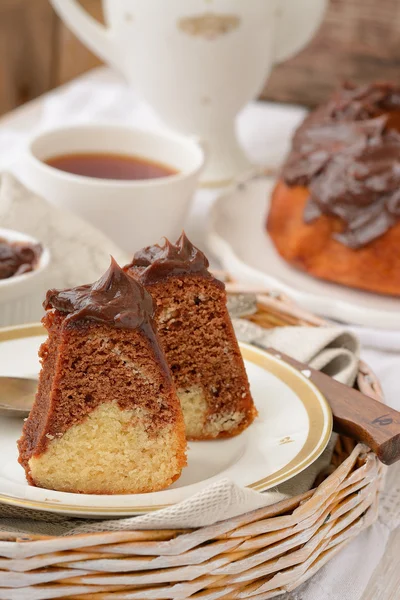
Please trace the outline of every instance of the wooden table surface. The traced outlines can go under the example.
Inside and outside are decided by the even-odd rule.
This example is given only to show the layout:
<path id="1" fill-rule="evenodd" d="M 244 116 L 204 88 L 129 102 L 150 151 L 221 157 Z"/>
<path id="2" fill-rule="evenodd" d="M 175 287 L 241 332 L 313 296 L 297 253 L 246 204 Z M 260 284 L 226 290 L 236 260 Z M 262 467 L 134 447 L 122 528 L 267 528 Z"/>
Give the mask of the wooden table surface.
<path id="1" fill-rule="evenodd" d="M 385 555 L 373 573 L 367 589 L 361 600 L 400 600 L 400 527 L 391 533 Z M 34 100 L 5 115 L 0 118 L 0 129 L 10 127 L 14 130 L 19 131 L 29 130 L 39 122 L 42 104 L 45 98 L 66 88 L 69 84 L 65 85 Z M 397 488 L 400 495 L 400 462 L 390 469 L 388 480 L 389 486 Z M 80 77 L 83 81 L 94 80 L 103 80 L 107 75 L 105 68 L 98 68 Z"/>

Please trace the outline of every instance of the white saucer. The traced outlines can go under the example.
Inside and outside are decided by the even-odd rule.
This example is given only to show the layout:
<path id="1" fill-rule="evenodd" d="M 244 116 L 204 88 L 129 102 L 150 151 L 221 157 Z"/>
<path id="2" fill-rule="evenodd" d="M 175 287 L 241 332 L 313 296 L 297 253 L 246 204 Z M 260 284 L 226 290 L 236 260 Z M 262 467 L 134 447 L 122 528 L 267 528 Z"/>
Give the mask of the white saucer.
<path id="1" fill-rule="evenodd" d="M 208 245 L 227 271 L 239 281 L 263 286 L 286 293 L 304 307 L 315 313 L 341 321 L 362 325 L 392 329 L 400 329 L 400 299 L 356 290 L 314 278 L 292 267 L 278 255 L 265 229 L 266 218 L 268 207 L 268 199 L 274 185 L 273 179 L 258 178 L 237 186 L 218 198 L 213 206 L 208 237 Z"/>
<path id="2" fill-rule="evenodd" d="M 31 508 L 72 515 L 98 516 L 112 516 L 133 515 L 158 509 L 184 500 L 219 479 L 228 478 L 240 485 L 263 491 L 287 480 L 305 469 L 322 453 L 330 437 L 332 426 L 331 411 L 323 396 L 306 377 L 276 358 L 258 349 L 243 345 L 242 349 L 254 399 L 259 412 L 258 418 L 245 432 L 234 438 L 222 440 L 189 443 L 188 464 L 179 480 L 166 490 L 147 494 L 106 496 L 63 493 L 32 487 L 27 484 L 22 467 L 18 464 L 16 442 L 21 433 L 23 419 L 0 418 L 0 502 Z M 21 376 L 36 376 L 39 368 L 37 350 L 44 338 L 41 325 L 28 325 L 20 327 L 0 330 L 0 375 Z"/>

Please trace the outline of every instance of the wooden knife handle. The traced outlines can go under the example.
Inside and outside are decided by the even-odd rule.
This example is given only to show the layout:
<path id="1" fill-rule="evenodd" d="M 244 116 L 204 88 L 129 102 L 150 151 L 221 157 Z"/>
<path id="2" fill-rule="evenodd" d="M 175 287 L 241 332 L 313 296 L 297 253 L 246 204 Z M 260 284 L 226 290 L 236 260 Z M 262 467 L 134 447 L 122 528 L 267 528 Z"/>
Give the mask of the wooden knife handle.
<path id="1" fill-rule="evenodd" d="M 333 379 L 327 375 L 272 348 L 268 348 L 267 351 L 300 371 L 310 371 L 309 379 L 316 385 L 326 398 L 332 410 L 334 431 L 340 433 L 364 443 L 376 454 L 381 462 L 387 465 L 391 465 L 400 459 L 400 412 L 393 409 L 362 393 Z"/>

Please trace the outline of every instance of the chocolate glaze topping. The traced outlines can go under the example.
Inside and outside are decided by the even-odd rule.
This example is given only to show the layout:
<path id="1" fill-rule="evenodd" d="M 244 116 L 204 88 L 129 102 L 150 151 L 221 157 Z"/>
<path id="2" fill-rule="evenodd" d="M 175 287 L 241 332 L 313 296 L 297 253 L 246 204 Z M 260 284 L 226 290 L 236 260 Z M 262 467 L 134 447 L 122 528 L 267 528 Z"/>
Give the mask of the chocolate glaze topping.
<path id="1" fill-rule="evenodd" d="M 23 242 L 10 242 L 0 237 L 0 279 L 5 279 L 33 271 L 36 267 L 42 253 L 42 248 L 40 244 L 30 244 Z"/>
<path id="2" fill-rule="evenodd" d="M 151 320 L 153 316 L 153 302 L 151 296 L 140 283 L 127 275 L 112 257 L 110 267 L 104 275 L 95 283 L 61 291 L 55 290 L 48 290 L 44 304 L 45 310 L 54 309 L 68 314 L 67 319 L 71 321 L 88 320 L 104 323 L 118 328 L 133 329 L 145 327 Z"/>
<path id="3" fill-rule="evenodd" d="M 351 248 L 360 248 L 383 234 L 400 219 L 400 134 L 396 129 L 400 129 L 400 88 L 388 83 L 376 83 L 368 86 L 356 87 L 347 84 L 333 96 L 332 100 L 309 115 L 295 133 L 291 152 L 283 168 L 283 178 L 289 186 L 300 185 L 309 187 L 310 196 L 304 215 L 305 222 L 310 222 L 322 214 L 340 217 L 344 223 L 344 230 L 334 237 Z"/>
<path id="4" fill-rule="evenodd" d="M 143 284 L 155 283 L 169 276 L 191 274 L 198 274 L 209 278 L 212 277 L 208 270 L 209 262 L 203 253 L 191 243 L 183 232 L 175 244 L 173 244 L 166 239 L 163 247 L 158 244 L 144 248 L 136 252 L 131 263 L 123 269 L 127 271 L 131 270 L 140 270 L 140 279 Z"/>

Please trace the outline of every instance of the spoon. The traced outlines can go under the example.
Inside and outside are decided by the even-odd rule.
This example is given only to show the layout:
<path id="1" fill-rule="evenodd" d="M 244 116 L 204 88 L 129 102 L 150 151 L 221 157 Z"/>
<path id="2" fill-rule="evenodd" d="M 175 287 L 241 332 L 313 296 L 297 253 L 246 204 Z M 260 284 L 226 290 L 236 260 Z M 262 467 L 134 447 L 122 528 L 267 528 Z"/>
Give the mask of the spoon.
<path id="1" fill-rule="evenodd" d="M 27 417 L 32 407 L 37 389 L 38 383 L 37 379 L 0 376 L 0 416 L 13 417 Z"/>

